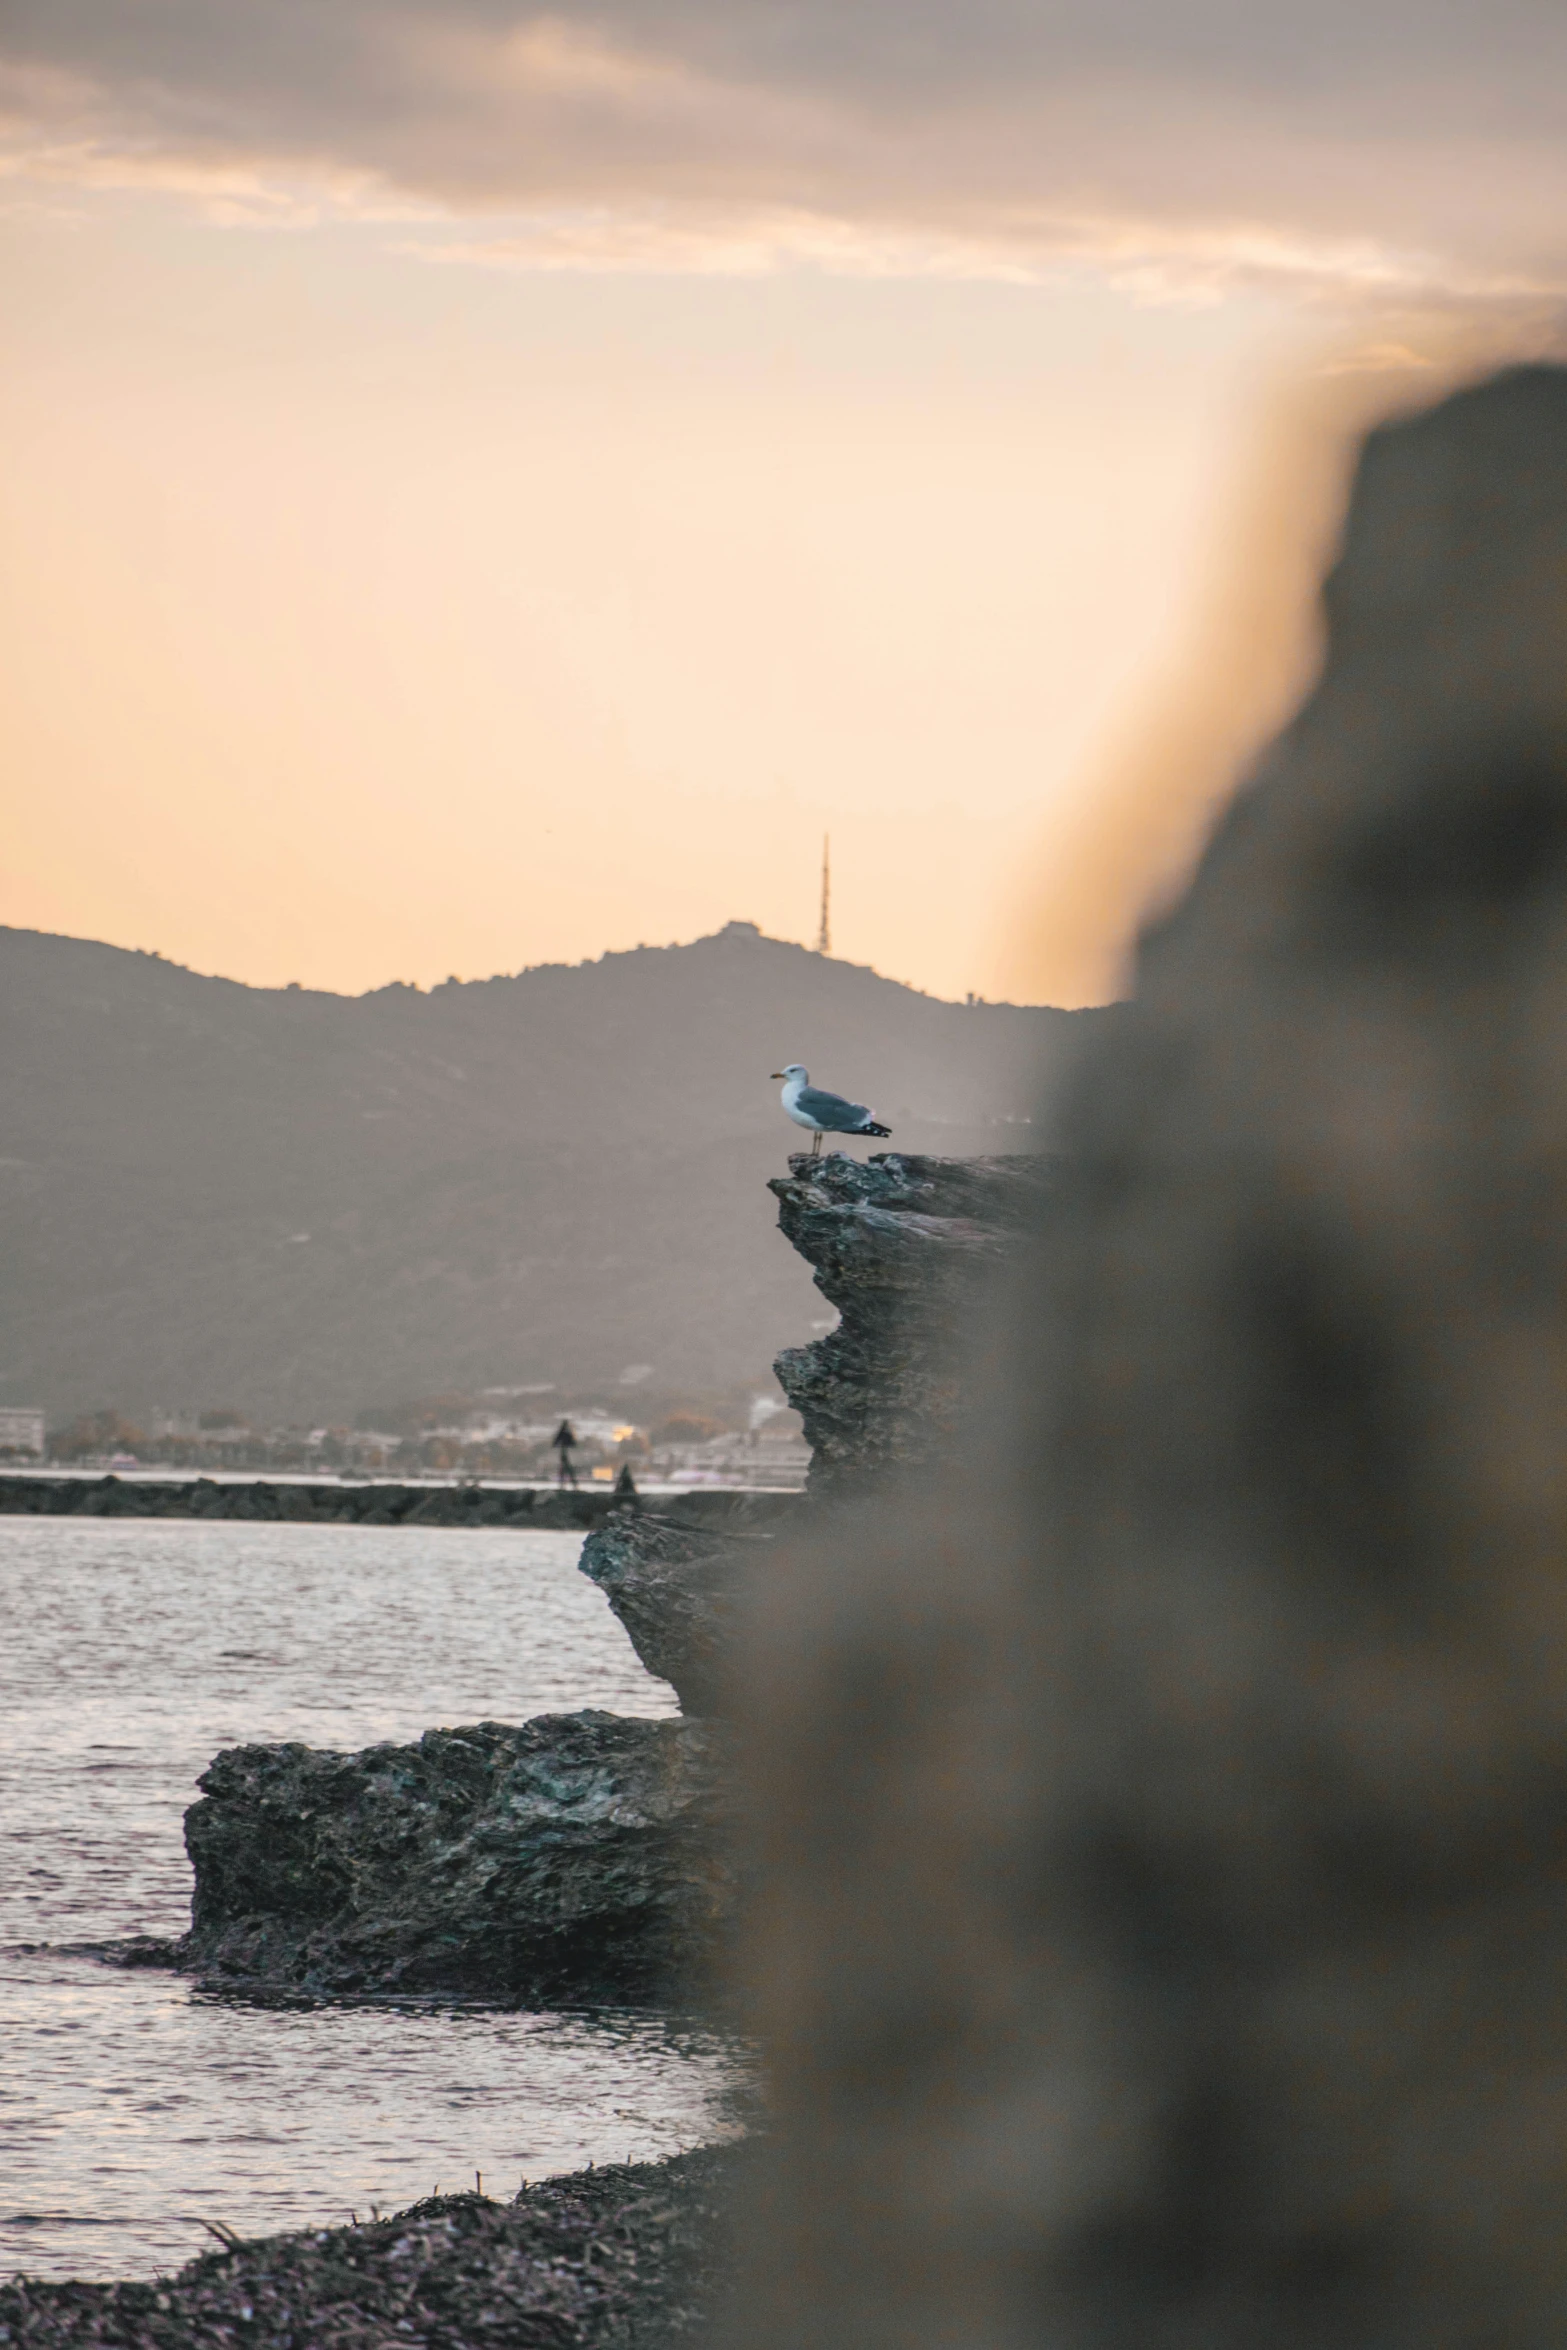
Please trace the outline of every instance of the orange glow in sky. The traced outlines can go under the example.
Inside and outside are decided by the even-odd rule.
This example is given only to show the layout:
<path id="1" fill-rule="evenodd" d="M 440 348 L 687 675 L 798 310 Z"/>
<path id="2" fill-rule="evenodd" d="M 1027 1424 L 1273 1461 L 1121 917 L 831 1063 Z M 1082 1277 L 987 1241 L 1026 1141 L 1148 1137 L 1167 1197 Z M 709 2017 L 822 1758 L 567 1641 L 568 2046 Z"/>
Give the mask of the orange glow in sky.
<path id="1" fill-rule="evenodd" d="M 699 935 L 735 916 L 811 940 L 822 833 L 833 835 L 835 951 L 936 992 L 1081 1002 L 1115 991 L 1138 908 L 1182 866 L 1216 797 L 1308 672 L 1310 568 L 1332 513 L 1332 465 L 1302 460 L 1309 497 L 1252 494 L 1279 395 L 1342 363 L 1380 398 L 1434 387 L 1460 318 L 1537 348 L 1560 305 L 1538 221 L 1567 216 L 1538 175 L 1500 176 L 1471 251 L 1443 208 L 1442 142 L 1406 141 L 1399 216 L 1378 217 L 1373 137 L 1326 207 L 1304 116 L 1257 176 L 1235 93 L 1215 100 L 1207 178 L 1175 102 L 1105 129 L 1105 172 L 1125 186 L 1067 217 L 1024 186 L 1038 151 L 1002 70 L 940 123 L 898 83 L 828 86 L 847 66 L 798 59 L 776 88 L 725 43 L 655 56 L 523 11 L 500 48 L 438 15 L 402 59 L 418 97 L 377 112 L 384 74 L 317 89 L 310 60 L 247 53 L 229 71 L 192 35 L 209 112 L 143 120 L 181 59 L 137 80 L 116 63 L 117 0 L 82 0 L 70 56 L 0 60 L 4 385 L 0 400 L 5 828 L 0 921 L 143 946 L 235 978 L 359 991 L 397 977 L 424 983 Z M 539 184 L 502 184 L 526 123 Z M 880 149 L 843 129 L 850 100 L 886 135 Z M 1191 191 L 1233 177 L 1221 219 Z"/>

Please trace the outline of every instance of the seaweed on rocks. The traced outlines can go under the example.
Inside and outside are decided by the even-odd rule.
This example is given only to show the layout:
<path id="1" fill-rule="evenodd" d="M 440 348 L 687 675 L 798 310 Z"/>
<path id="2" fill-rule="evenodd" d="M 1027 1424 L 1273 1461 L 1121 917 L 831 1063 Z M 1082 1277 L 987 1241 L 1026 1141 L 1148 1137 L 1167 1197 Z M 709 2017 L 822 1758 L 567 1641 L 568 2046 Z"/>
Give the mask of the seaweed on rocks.
<path id="1" fill-rule="evenodd" d="M 708 2147 L 655 2163 L 605 2166 L 527 2187 L 508 2205 L 475 2193 L 431 2198 L 396 2216 L 350 2227 L 228 2243 L 167 2278 L 113 2283 L 16 2280 L 0 2287 L 0 2341 L 24 2350 L 208 2350 L 218 2342 L 306 2350 L 452 2350 L 503 2343 L 517 2350 L 665 2350 L 697 2339 L 725 2281 L 728 2243 L 724 2212 L 735 2150 Z"/>

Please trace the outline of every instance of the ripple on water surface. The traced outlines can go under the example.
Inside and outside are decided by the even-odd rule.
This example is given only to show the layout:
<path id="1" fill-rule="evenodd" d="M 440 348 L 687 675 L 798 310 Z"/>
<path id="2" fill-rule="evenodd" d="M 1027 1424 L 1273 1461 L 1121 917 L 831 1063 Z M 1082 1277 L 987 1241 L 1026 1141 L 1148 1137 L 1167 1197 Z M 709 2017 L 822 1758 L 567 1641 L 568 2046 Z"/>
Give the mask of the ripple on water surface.
<path id="1" fill-rule="evenodd" d="M 208 2218 L 250 2234 L 386 2209 L 483 2174 L 494 2190 L 587 2162 L 661 2153 L 715 2134 L 730 2066 L 721 2041 L 656 2019 L 619 2014 L 541 2016 L 389 2007 L 266 2009 L 207 1999 L 167 1973 L 123 1973 L 37 1945 L 183 1928 L 190 1892 L 179 1822 L 200 1769 L 221 1746 L 282 1738 L 345 1749 L 487 1718 L 508 1721 L 590 1705 L 649 1717 L 676 1710 L 668 1686 L 647 1676 L 599 1592 L 575 1570 L 576 1535 L 175 1522 L 0 1520 L 0 1877 L 0 2271 L 87 2275 L 141 2274 L 191 2256 Z"/>

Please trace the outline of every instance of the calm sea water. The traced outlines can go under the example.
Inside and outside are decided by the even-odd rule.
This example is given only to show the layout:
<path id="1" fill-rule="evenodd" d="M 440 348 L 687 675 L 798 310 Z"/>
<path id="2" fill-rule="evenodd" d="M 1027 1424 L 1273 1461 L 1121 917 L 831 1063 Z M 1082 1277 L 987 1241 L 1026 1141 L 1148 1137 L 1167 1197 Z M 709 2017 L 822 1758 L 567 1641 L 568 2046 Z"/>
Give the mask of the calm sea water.
<path id="1" fill-rule="evenodd" d="M 388 2209 L 483 2176 L 488 2192 L 589 2162 L 666 2153 L 718 2132 L 731 2063 L 721 2041 L 656 2019 L 618 2014 L 527 2015 L 395 2006 L 274 2010 L 201 1996 L 167 1973 L 122 1973 L 58 1948 L 76 1940 L 179 1931 L 188 1921 L 189 1879 L 180 1822 L 204 1763 L 226 1744 L 291 1739 L 342 1750 L 487 1718 L 509 1721 L 591 1705 L 647 1717 L 676 1711 L 672 1691 L 646 1674 L 599 1592 L 575 1570 L 577 1535 L 145 1522 L 79 1523 L 0 1518 L 0 2274 L 141 2275 L 177 2265 L 210 2242 L 203 2220 L 252 2234 Z"/>

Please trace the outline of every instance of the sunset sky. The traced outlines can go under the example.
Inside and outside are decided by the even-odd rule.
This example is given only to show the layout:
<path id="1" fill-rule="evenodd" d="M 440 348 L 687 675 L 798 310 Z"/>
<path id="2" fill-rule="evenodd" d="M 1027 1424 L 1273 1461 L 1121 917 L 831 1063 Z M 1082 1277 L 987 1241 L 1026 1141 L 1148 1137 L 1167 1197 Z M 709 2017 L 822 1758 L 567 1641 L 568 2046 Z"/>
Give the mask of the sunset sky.
<path id="1" fill-rule="evenodd" d="M 344 988 L 472 975 L 696 935 L 740 915 L 785 938 L 813 935 L 821 833 L 833 834 L 836 951 L 935 991 L 1074 1002 L 1112 993 L 1138 905 L 1178 867 L 1237 762 L 1307 673 L 1306 579 L 1329 526 L 1345 426 L 1487 357 L 1556 350 L 1567 275 L 1567 11 L 1558 0 L 1323 0 L 1311 10 L 1264 0 L 650 0 L 539 12 L 498 0 L 13 0 L 0 45 L 5 842 L 0 921 L 139 945 L 235 978 Z"/>

